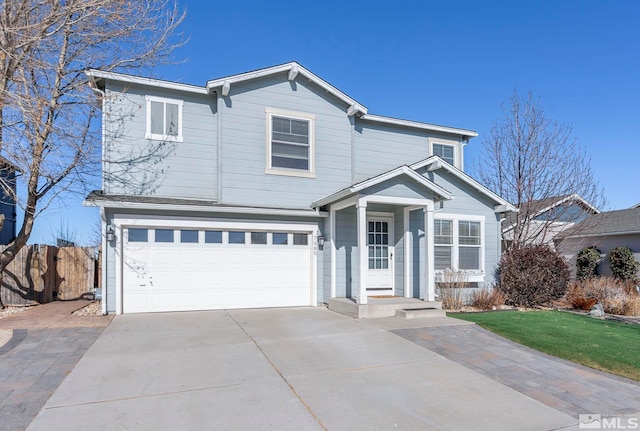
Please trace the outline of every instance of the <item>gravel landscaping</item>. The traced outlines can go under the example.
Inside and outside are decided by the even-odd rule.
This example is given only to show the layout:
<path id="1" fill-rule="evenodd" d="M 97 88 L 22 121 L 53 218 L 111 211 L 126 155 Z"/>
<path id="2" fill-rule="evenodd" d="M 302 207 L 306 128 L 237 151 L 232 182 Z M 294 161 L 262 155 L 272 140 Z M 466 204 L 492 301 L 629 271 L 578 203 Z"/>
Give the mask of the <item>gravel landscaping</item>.
<path id="1" fill-rule="evenodd" d="M 8 306 L 1 310 L 0 311 L 0 319 L 1 319 L 10 315 L 21 312 L 30 307 L 28 306 Z"/>
<path id="2" fill-rule="evenodd" d="M 98 315 L 102 315 L 101 302 L 99 301 L 94 301 L 82 308 L 73 312 L 73 315 L 83 316 Z"/>

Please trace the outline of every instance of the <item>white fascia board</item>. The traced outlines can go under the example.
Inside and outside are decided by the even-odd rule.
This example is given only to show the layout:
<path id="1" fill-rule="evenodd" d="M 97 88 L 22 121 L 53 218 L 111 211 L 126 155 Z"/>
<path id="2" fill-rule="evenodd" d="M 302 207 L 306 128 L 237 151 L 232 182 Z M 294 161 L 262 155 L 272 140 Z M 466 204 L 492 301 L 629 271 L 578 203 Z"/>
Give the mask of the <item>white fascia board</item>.
<path id="1" fill-rule="evenodd" d="M 614 236 L 635 235 L 640 234 L 640 231 L 627 231 L 609 232 L 599 233 L 587 234 L 589 233 L 581 234 L 572 234 L 564 236 L 559 237 L 558 240 L 562 240 L 576 238 L 586 238 L 603 237 Z"/>
<path id="2" fill-rule="evenodd" d="M 466 174 L 450 164 L 443 161 L 437 156 L 432 156 L 410 166 L 410 168 L 414 170 L 429 166 L 437 161 L 441 162 L 441 168 L 447 171 L 456 177 L 492 199 L 498 204 L 493 210 L 498 213 L 503 212 L 520 212 L 516 207 L 493 192 Z"/>
<path id="3" fill-rule="evenodd" d="M 364 115 L 367 113 L 367 108 L 335 87 L 330 84 L 308 70 L 296 62 L 292 62 L 284 64 L 258 70 L 216 79 L 208 81 L 206 85 L 207 92 L 220 88 L 226 83 L 231 86 L 236 83 L 260 78 L 284 72 L 289 72 L 288 79 L 292 77 L 295 79 L 298 75 L 303 76 L 313 83 L 342 101 L 348 105 L 350 109 L 355 106 L 355 111 L 352 115 L 358 112 Z M 296 69 L 297 73 L 291 73 Z"/>
<path id="4" fill-rule="evenodd" d="M 585 200 L 579 195 L 577 193 L 573 193 L 558 201 L 539 211 L 536 215 L 540 215 L 548 211 L 557 206 L 569 201 L 579 202 L 584 206 L 591 210 L 596 214 L 598 214 L 601 212 L 597 208 L 593 207 L 590 203 Z"/>
<path id="5" fill-rule="evenodd" d="M 147 78 L 124 74 L 112 72 L 103 71 L 95 69 L 90 69 L 84 72 L 85 74 L 94 80 L 99 79 L 108 79 L 120 82 L 156 87 L 160 88 L 193 93 L 205 95 L 209 94 L 205 87 L 162 80 Z"/>
<path id="6" fill-rule="evenodd" d="M 430 124 L 421 122 L 399 119 L 371 114 L 366 114 L 360 117 L 363 120 L 400 126 L 414 128 L 431 131 L 440 132 L 451 134 L 460 135 L 468 139 L 479 136 L 477 132 L 470 130 Z"/>
<path id="7" fill-rule="evenodd" d="M 268 208 L 235 207 L 215 206 L 168 204 L 147 203 L 119 201 L 99 202 L 88 201 L 84 200 L 82 206 L 106 208 L 127 209 L 156 210 L 171 211 L 187 211 L 198 212 L 221 213 L 251 214 L 264 215 L 273 215 L 282 216 L 324 218 L 328 217 L 328 213 L 311 209 L 307 210 Z"/>
<path id="8" fill-rule="evenodd" d="M 402 166 L 377 176 L 355 184 L 348 188 L 320 199 L 312 203 L 312 207 L 320 207 L 342 199 L 376 185 L 401 175 L 406 175 L 433 192 L 446 200 L 452 199 L 451 193 L 416 172 L 407 166 Z"/>

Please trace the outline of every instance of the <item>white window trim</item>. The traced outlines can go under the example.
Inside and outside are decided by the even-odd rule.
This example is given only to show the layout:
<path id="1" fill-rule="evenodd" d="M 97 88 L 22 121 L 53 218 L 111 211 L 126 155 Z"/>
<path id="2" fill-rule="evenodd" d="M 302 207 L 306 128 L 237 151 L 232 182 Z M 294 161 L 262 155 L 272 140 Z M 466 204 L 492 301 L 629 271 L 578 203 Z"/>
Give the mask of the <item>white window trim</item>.
<path id="1" fill-rule="evenodd" d="M 459 253 L 459 221 L 463 221 L 480 222 L 480 256 L 479 263 L 480 269 L 476 270 L 460 270 L 466 274 L 468 282 L 484 282 L 486 274 L 484 270 L 485 266 L 485 250 L 486 246 L 485 235 L 485 216 L 440 213 L 436 213 L 433 220 L 445 220 L 452 221 L 453 244 L 450 245 L 452 249 L 452 254 L 451 258 L 453 268 L 450 269 L 453 271 L 458 271 Z M 436 270 L 436 276 L 440 279 L 444 271 L 442 270 Z"/>
<path id="2" fill-rule="evenodd" d="M 434 149 L 434 145 L 440 145 L 453 148 L 453 166 L 458 167 L 459 167 L 459 159 L 458 145 L 450 143 L 443 142 L 435 140 L 430 140 L 430 147 L 431 155 L 435 155 Z"/>
<path id="3" fill-rule="evenodd" d="M 298 177 L 315 178 L 315 114 L 280 109 L 267 107 L 265 108 L 266 116 L 266 168 L 265 173 L 275 175 L 294 176 Z M 271 167 L 272 153 L 271 143 L 272 131 L 272 116 L 279 116 L 299 120 L 309 121 L 309 171 L 304 171 L 299 169 L 275 168 Z"/>
<path id="4" fill-rule="evenodd" d="M 183 117 L 182 113 L 183 109 L 183 100 L 165 98 L 147 95 L 145 98 L 146 100 L 146 130 L 145 137 L 146 139 L 178 142 L 183 142 Z M 157 134 L 151 133 L 151 102 L 160 102 L 166 105 L 166 103 L 174 104 L 178 105 L 178 136 L 173 136 L 162 134 Z"/>

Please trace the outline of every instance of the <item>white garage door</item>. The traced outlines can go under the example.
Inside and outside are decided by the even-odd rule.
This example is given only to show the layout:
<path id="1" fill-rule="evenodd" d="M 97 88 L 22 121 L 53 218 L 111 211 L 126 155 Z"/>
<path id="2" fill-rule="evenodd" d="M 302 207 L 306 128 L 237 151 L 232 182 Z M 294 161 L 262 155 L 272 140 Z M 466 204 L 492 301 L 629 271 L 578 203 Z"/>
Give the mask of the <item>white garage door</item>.
<path id="1" fill-rule="evenodd" d="M 123 309 L 124 313 L 274 307 L 312 305 L 311 280 L 311 261 L 310 234 L 274 230 L 270 231 L 139 228 L 123 229 L 124 242 L 123 271 Z"/>

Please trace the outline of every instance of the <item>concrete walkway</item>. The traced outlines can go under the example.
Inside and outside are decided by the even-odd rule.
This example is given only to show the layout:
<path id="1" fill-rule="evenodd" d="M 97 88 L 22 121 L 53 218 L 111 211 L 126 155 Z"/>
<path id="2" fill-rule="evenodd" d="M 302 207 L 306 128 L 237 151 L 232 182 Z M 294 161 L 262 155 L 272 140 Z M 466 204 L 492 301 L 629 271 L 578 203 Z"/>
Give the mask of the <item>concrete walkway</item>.
<path id="1" fill-rule="evenodd" d="M 399 329 L 393 332 L 411 341 L 524 394 L 547 405 L 574 417 L 580 414 L 637 415 L 640 411 L 640 383 L 594 370 L 535 351 L 496 335 L 476 325 Z"/>
<path id="2" fill-rule="evenodd" d="M 357 430 L 534 430 L 577 429 L 578 418 L 561 412 L 487 377 L 388 331 L 385 326 L 399 326 L 389 321 L 356 320 L 319 308 L 302 308 L 174 313 L 117 316 L 88 351 L 50 399 L 29 427 L 31 431 L 48 430 L 125 429 L 148 430 Z"/>
<path id="3" fill-rule="evenodd" d="M 87 305 L 89 300 L 64 302 L 59 301 L 33 307 L 21 312 L 0 319 L 0 331 L 11 336 L 3 338 L 4 342 L 0 348 L 0 430 L 24 430 L 38 413 L 45 403 L 112 319 L 112 316 L 73 316 L 72 312 Z"/>

